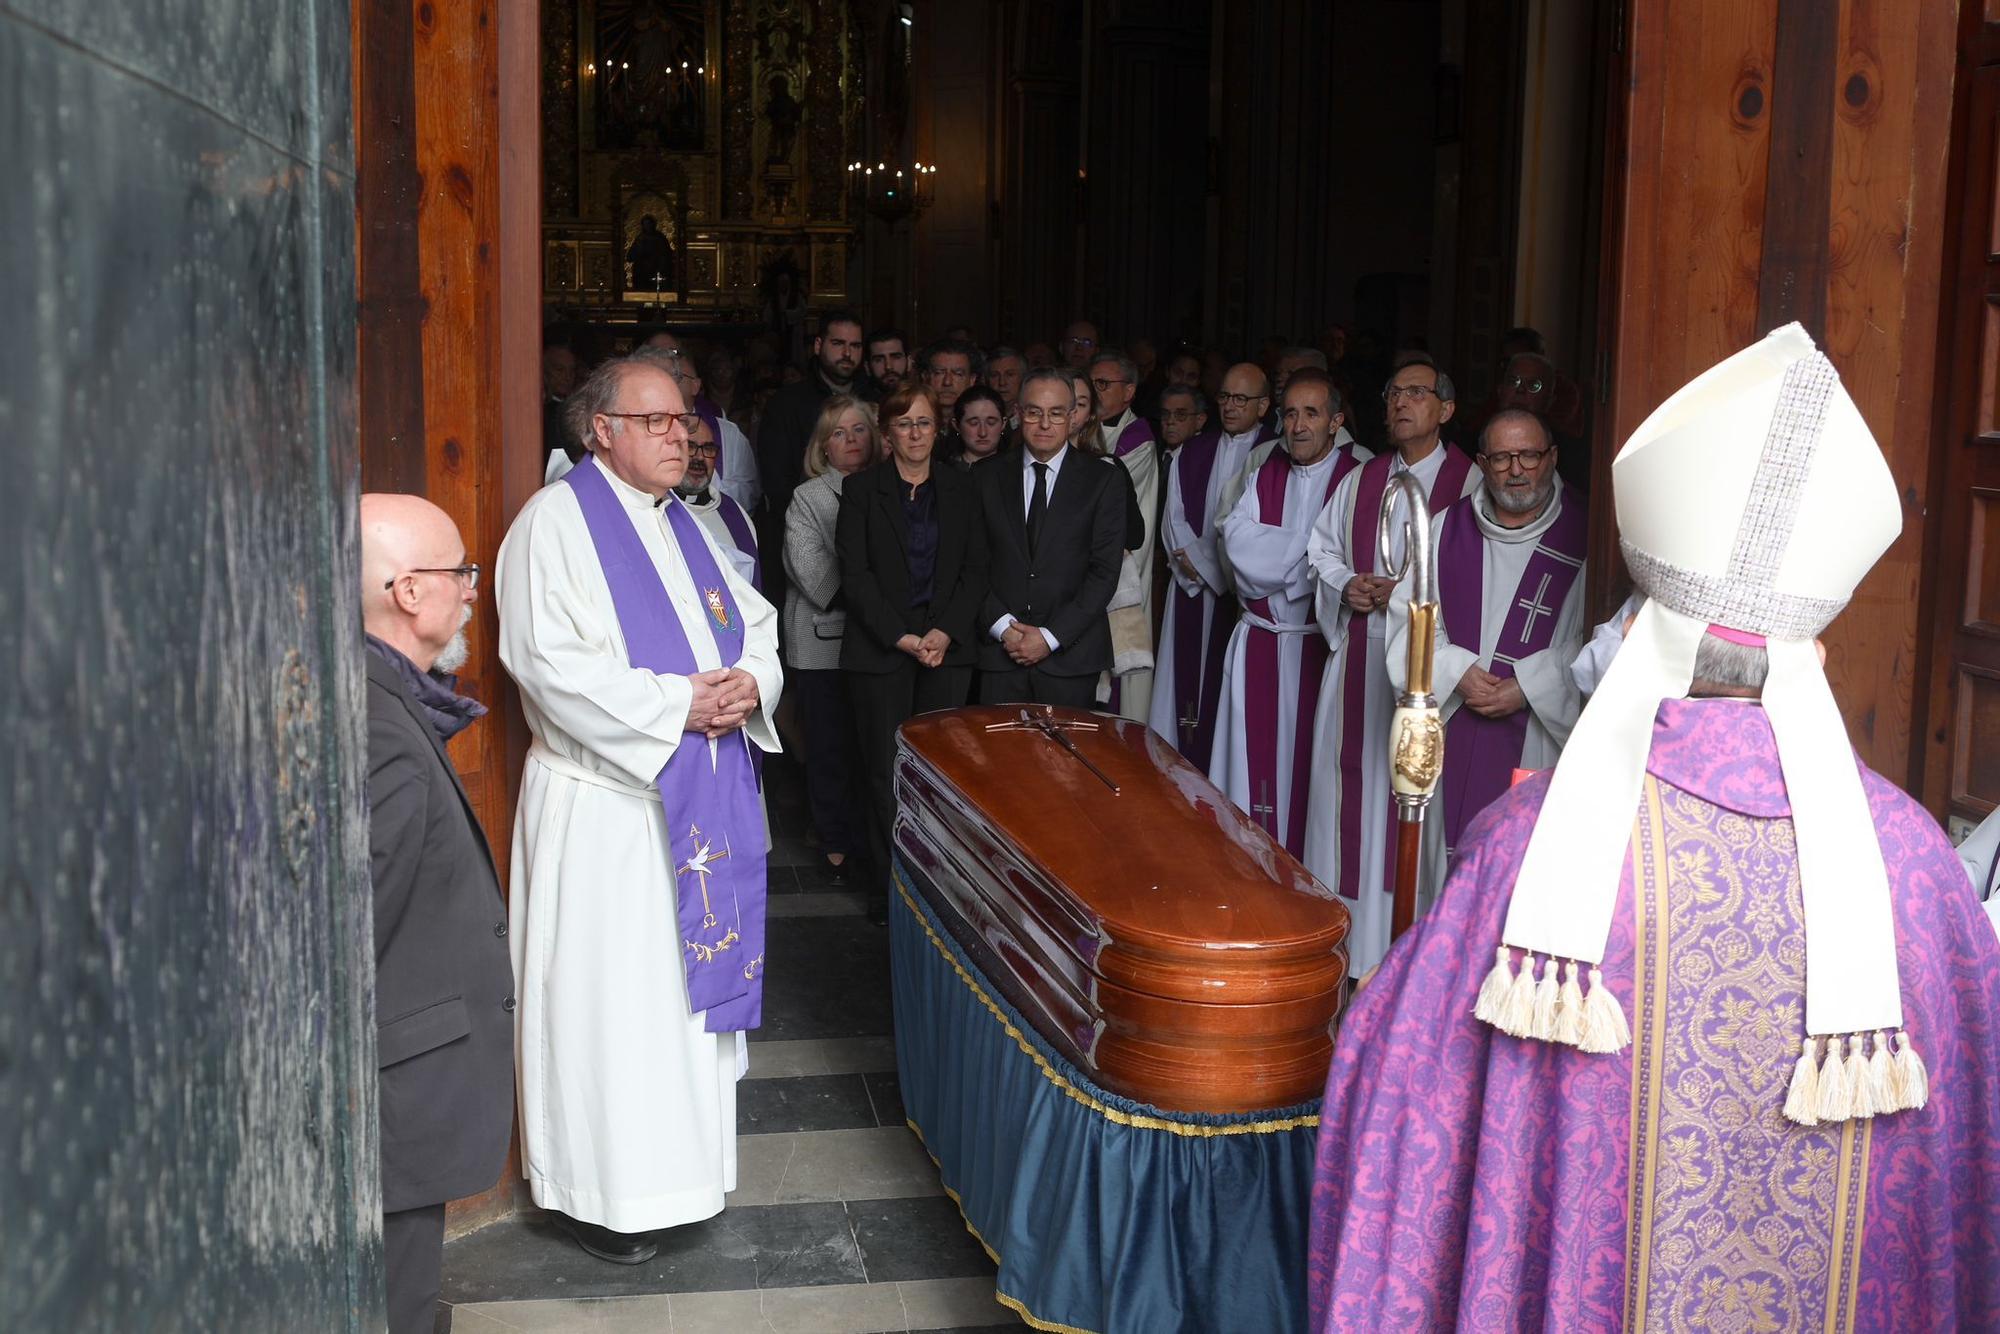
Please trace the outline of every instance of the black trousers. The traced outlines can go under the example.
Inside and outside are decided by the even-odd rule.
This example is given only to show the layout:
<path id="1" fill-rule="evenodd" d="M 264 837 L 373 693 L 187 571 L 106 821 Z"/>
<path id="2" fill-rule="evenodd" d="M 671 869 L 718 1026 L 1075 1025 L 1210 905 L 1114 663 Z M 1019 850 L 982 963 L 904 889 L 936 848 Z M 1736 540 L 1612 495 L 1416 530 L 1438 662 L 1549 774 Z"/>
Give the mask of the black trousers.
<path id="1" fill-rule="evenodd" d="M 389 1334 L 433 1334 L 433 1330 L 449 1329 L 448 1314 L 441 1315 L 438 1307 L 446 1206 L 441 1203 L 384 1214 L 384 1244 Z"/>
<path id="2" fill-rule="evenodd" d="M 868 800 L 868 853 L 872 895 L 885 897 L 888 891 L 891 835 L 895 812 L 893 777 L 897 727 L 917 714 L 964 705 L 973 669 L 965 667 L 924 668 L 912 658 L 883 673 L 845 672 L 858 738 Z"/>
<path id="3" fill-rule="evenodd" d="M 840 669 L 791 669 L 788 686 L 799 702 L 806 741 L 805 771 L 811 820 L 823 851 L 848 856 L 862 853 L 865 840 L 859 752 L 854 715 Z"/>
<path id="4" fill-rule="evenodd" d="M 1095 708 L 1095 697 L 1098 673 L 1074 676 L 1053 675 L 1037 667 L 1027 668 L 1011 667 L 1002 671 L 982 670 L 979 674 L 979 697 L 982 704 L 1030 702 L 1073 707 L 1088 710 Z"/>

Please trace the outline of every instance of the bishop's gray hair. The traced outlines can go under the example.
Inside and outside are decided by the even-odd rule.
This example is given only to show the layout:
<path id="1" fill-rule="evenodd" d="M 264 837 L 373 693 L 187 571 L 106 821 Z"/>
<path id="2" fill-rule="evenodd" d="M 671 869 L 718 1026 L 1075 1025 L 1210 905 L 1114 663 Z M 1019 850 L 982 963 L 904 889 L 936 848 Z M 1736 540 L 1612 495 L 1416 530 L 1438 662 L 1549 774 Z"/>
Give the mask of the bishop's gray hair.
<path id="1" fill-rule="evenodd" d="M 1167 399 L 1175 397 L 1184 397 L 1190 400 L 1190 406 L 1194 412 L 1206 414 L 1210 409 L 1204 394 L 1198 387 L 1170 385 L 1161 391 L 1159 399 L 1163 408 Z"/>
<path id="2" fill-rule="evenodd" d="M 564 428 L 574 442 L 587 451 L 595 452 L 596 444 L 592 423 L 594 416 L 612 411 L 625 375 L 634 369 L 645 368 L 673 374 L 666 358 L 657 352 L 649 353 L 639 352 L 627 356 L 608 359 L 593 370 L 583 383 L 563 403 Z"/>
<path id="3" fill-rule="evenodd" d="M 1395 360 L 1391 373 L 1391 377 L 1402 369 L 1412 366 L 1423 366 L 1433 370 L 1436 377 L 1435 392 L 1441 402 L 1455 402 L 1455 386 L 1450 376 L 1428 352 L 1419 351 L 1402 353 Z"/>
<path id="4" fill-rule="evenodd" d="M 1765 647 L 1739 644 L 1705 633 L 1699 641 L 1692 676 L 1696 684 L 1733 690 L 1744 689 L 1761 690 L 1766 682 L 1769 666 L 1768 652 Z"/>

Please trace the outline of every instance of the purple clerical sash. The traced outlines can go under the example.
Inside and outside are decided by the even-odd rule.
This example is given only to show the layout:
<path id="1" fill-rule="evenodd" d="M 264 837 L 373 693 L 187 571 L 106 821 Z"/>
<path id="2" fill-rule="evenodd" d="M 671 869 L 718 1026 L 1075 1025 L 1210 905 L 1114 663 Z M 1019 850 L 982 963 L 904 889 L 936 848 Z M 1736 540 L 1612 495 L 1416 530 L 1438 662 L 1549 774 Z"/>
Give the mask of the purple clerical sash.
<path id="1" fill-rule="evenodd" d="M 1583 566 L 1587 535 L 1587 514 L 1582 504 L 1565 504 L 1540 539 L 1523 572 L 1497 642 L 1490 670 L 1497 678 L 1513 678 L 1517 660 L 1550 647 L 1563 604 Z M 1489 719 L 1461 706 L 1447 726 L 1442 798 L 1445 844 L 1449 853 L 1472 818 L 1508 789 L 1524 748 L 1530 711 L 1526 706 L 1502 719 Z M 1482 641 L 1484 537 L 1478 525 L 1474 505 L 1466 503 L 1448 513 L 1439 536 L 1438 575 L 1443 623 L 1451 642 L 1476 653 Z"/>
<path id="2" fill-rule="evenodd" d="M 1175 739 L 1184 757 L 1205 773 L 1209 765 L 1220 694 L 1222 661 L 1235 618 L 1233 600 L 1218 594 L 1208 640 L 1203 638 L 1205 589 L 1186 594 L 1177 583 L 1171 585 L 1174 616 L 1173 664 Z M 1173 464 L 1179 479 L 1184 520 L 1192 533 L 1203 535 L 1207 516 L 1207 496 L 1219 454 L 1221 431 L 1212 429 L 1184 442 Z"/>
<path id="3" fill-rule="evenodd" d="M 1121 432 L 1114 448 L 1114 456 L 1122 458 L 1145 445 L 1154 443 L 1155 438 L 1149 423 L 1144 419 L 1135 417 Z"/>
<path id="4" fill-rule="evenodd" d="M 1365 707 L 1370 652 L 1367 616 L 1350 613 L 1347 624 L 1341 698 L 1344 720 L 1338 761 L 1340 792 L 1340 860 L 1337 889 L 1344 897 L 1359 899 L 1361 883 L 1361 833 L 1365 814 L 1362 796 Z M 1358 573 L 1376 573 L 1378 562 L 1377 541 L 1381 504 L 1398 455 L 1390 450 L 1365 463 L 1358 480 L 1350 536 L 1350 566 Z M 1428 497 L 1428 510 L 1433 516 L 1458 502 L 1473 466 L 1471 458 L 1451 445 L 1441 444 L 1444 456 Z M 1390 832 L 1384 843 L 1384 889 L 1393 887 L 1395 806 L 1392 800 L 1383 807 Z"/>
<path id="5" fill-rule="evenodd" d="M 717 491 L 717 506 L 725 525 L 738 549 L 753 559 L 752 585 L 759 593 L 763 592 L 762 559 L 751 524 L 738 503 L 730 495 Z"/>
<path id="6" fill-rule="evenodd" d="M 766 831 L 746 736 L 740 729 L 710 745 L 700 732 L 687 731 L 655 781 L 665 813 L 670 868 L 674 874 L 690 1010 L 703 1012 L 707 1032 L 748 1030 L 760 1026 L 766 914 Z M 629 514 L 592 455 L 563 477 L 574 490 L 607 582 L 631 665 L 662 675 L 692 675 L 700 669 L 677 612 Z M 696 520 L 677 496 L 668 495 L 663 512 L 705 609 L 721 666 L 733 666 L 743 655 L 745 632 L 741 613 Z"/>
<path id="7" fill-rule="evenodd" d="M 1253 626 L 1245 642 L 1246 761 L 1254 820 L 1281 842 L 1295 858 L 1303 855 L 1313 729 L 1328 645 L 1323 635 L 1308 630 L 1302 636 L 1288 822 L 1280 831 L 1271 797 L 1276 788 L 1280 664 L 1278 634 Z M 1254 479 L 1259 523 L 1282 528 L 1292 465 L 1289 454 L 1281 447 L 1270 452 Z M 1359 465 L 1351 448 L 1335 447 L 1336 458 L 1318 502 L 1306 521 L 1310 523 L 1347 473 Z M 1245 609 L 1264 620 L 1274 622 L 1268 596 L 1247 600 Z"/>

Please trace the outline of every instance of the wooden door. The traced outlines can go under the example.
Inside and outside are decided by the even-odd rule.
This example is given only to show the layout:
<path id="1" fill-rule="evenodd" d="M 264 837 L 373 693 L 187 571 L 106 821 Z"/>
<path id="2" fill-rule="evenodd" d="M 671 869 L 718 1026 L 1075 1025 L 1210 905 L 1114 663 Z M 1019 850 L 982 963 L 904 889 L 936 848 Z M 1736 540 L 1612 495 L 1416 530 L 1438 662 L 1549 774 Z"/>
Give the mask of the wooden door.
<path id="1" fill-rule="evenodd" d="M 1933 638 L 1923 771 L 1917 777 L 1928 807 L 1947 819 L 1955 838 L 2000 805 L 2000 192 L 2000 23 L 1985 21 L 2000 5 L 1989 3 L 1962 50 L 1963 87 L 1952 147 L 1953 203 L 1944 216 L 1955 224 L 1944 279 L 1940 356 L 1944 392 L 1939 397 L 1940 519 L 1934 538 L 1926 599 Z"/>

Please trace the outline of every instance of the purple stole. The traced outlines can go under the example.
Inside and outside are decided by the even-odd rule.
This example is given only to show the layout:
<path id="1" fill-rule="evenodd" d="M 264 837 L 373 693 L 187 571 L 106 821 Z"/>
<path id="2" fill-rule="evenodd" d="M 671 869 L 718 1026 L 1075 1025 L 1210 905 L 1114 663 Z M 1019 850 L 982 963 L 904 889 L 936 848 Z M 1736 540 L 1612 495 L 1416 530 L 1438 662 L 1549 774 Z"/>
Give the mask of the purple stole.
<path id="1" fill-rule="evenodd" d="M 1366 616 L 1349 615 L 1342 685 L 1342 703 L 1346 717 L 1338 759 L 1340 791 L 1340 859 L 1336 888 L 1343 897 L 1360 898 L 1360 851 L 1364 804 L 1362 798 L 1365 703 L 1369 648 Z M 1356 490 L 1350 557 L 1356 573 L 1374 573 L 1378 563 L 1377 542 L 1381 504 L 1398 455 L 1392 450 L 1372 458 L 1363 468 Z M 1471 458 L 1453 446 L 1440 443 L 1445 455 L 1427 501 L 1430 514 L 1435 515 L 1458 502 L 1473 465 Z M 1393 884 L 1395 807 L 1392 801 L 1385 809 L 1390 831 L 1385 844 L 1385 889 Z"/>
<path id="2" fill-rule="evenodd" d="M 702 1011 L 708 1032 L 748 1030 L 760 1026 L 766 914 L 766 832 L 746 735 L 739 729 L 710 746 L 700 732 L 687 732 L 655 780 L 665 811 L 670 868 L 675 878 L 690 1011 Z M 593 455 L 562 478 L 574 491 L 610 591 L 631 666 L 663 675 L 690 675 L 700 670 L 680 620 L 640 536 Z M 734 666 L 744 652 L 744 621 L 696 520 L 676 495 L 665 501 L 667 523 L 706 607 L 721 665 Z"/>
<path id="3" fill-rule="evenodd" d="M 724 523 L 738 549 L 754 559 L 752 585 L 758 592 L 763 593 L 762 560 L 752 527 L 740 506 L 733 498 L 717 489 L 717 505 Z"/>
<path id="4" fill-rule="evenodd" d="M 1587 536 L 1587 512 L 1582 504 L 1565 504 L 1537 544 L 1516 589 L 1517 596 L 1504 621 L 1489 671 L 1503 679 L 1512 678 L 1516 660 L 1550 647 L 1561 608 L 1583 566 Z M 1522 754 L 1530 711 L 1525 707 L 1503 719 L 1487 719 L 1461 706 L 1447 726 L 1442 795 L 1445 844 L 1449 853 L 1472 818 L 1508 790 Z M 1484 537 L 1477 524 L 1474 506 L 1464 504 L 1446 516 L 1439 539 L 1438 578 L 1444 623 L 1451 642 L 1476 653 L 1482 640 Z"/>
<path id="5" fill-rule="evenodd" d="M 1144 418 L 1136 418 L 1122 430 L 1114 448 L 1114 456 L 1121 458 L 1147 444 L 1154 443 L 1155 439 L 1149 423 Z"/>
<path id="6" fill-rule="evenodd" d="M 1316 632 L 1303 635 L 1291 784 L 1292 800 L 1288 827 L 1280 832 L 1268 795 L 1276 789 L 1279 635 L 1252 627 L 1245 644 L 1245 681 L 1246 755 L 1253 820 L 1281 842 L 1294 857 L 1302 857 L 1314 720 L 1329 644 Z M 1284 525 L 1286 497 L 1292 463 L 1283 447 L 1271 451 L 1254 480 L 1260 524 L 1277 527 Z M 1322 508 L 1344 476 L 1359 464 L 1350 448 L 1336 447 L 1336 459 L 1319 502 Z M 1259 597 L 1246 602 L 1246 609 L 1264 620 L 1272 620 L 1269 598 Z M 1269 682 L 1269 689 L 1258 689 L 1259 682 Z"/>
<path id="7" fill-rule="evenodd" d="M 1208 771 L 1220 698 L 1222 667 L 1228 639 L 1236 621 L 1236 607 L 1228 594 L 1217 595 L 1212 628 L 1205 645 L 1202 637 L 1204 592 L 1187 593 L 1172 582 L 1169 595 L 1174 599 L 1175 631 L 1173 647 L 1175 740 L 1180 751 L 1197 769 Z M 1175 461 L 1181 485 L 1184 518 L 1193 532 L 1203 533 L 1207 494 L 1219 456 L 1220 428 L 1209 430 L 1184 442 Z M 1184 719 L 1195 719 L 1191 731 Z"/>

